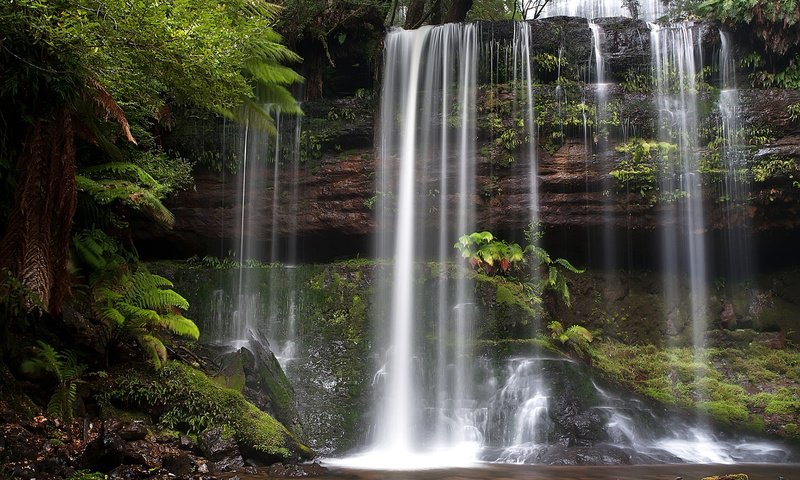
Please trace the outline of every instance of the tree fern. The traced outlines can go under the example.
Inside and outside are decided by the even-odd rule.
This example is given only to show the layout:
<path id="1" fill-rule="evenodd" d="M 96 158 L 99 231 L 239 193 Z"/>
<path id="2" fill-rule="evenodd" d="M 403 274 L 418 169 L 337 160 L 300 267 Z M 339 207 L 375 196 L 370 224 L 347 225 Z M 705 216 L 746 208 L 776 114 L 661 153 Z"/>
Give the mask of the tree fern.
<path id="1" fill-rule="evenodd" d="M 120 334 L 134 338 L 157 369 L 166 357 L 166 350 L 161 336 L 167 334 L 182 336 L 195 340 L 199 338 L 199 330 L 192 320 L 182 316 L 181 311 L 189 309 L 189 303 L 185 298 L 173 290 L 173 283 L 165 277 L 153 274 L 140 265 L 126 263 L 120 254 L 122 250 L 115 241 L 100 231 L 80 232 L 74 239 L 76 255 L 92 271 L 89 276 L 91 285 L 91 309 L 95 316 Z"/>
<path id="2" fill-rule="evenodd" d="M 98 204 L 103 205 L 117 204 L 124 205 L 143 212 L 149 217 L 165 227 L 171 228 L 174 223 L 174 216 L 153 193 L 149 187 L 123 179 L 101 179 L 97 180 L 81 175 L 76 175 L 76 182 L 78 190 L 91 196 Z"/>

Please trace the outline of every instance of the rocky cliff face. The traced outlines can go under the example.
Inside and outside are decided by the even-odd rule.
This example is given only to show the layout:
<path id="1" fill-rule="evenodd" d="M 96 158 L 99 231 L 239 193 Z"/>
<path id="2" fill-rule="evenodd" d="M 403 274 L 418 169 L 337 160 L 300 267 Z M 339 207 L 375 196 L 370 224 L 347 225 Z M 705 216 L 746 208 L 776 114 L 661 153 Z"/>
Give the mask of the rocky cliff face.
<path id="1" fill-rule="evenodd" d="M 597 86 L 590 84 L 592 37 L 586 20 L 560 17 L 532 22 L 533 54 L 540 79 L 534 89 L 537 107 L 541 218 L 546 228 L 578 232 L 609 225 L 622 232 L 650 232 L 660 227 L 671 227 L 662 212 L 681 199 L 634 175 L 623 181 L 613 175 L 630 156 L 623 148 L 633 137 L 654 141 L 658 118 L 652 88 L 649 29 L 645 23 L 628 19 L 603 19 L 600 24 L 604 32 L 603 52 L 609 78 L 616 83 L 608 86 L 605 120 L 597 116 Z M 297 222 L 292 221 L 293 212 L 281 206 L 275 219 L 272 215 L 273 192 L 265 190 L 259 200 L 258 227 L 249 234 L 267 243 L 274 232 L 287 237 L 295 223 L 304 258 L 369 252 L 368 237 L 375 230 L 376 166 L 377 136 L 374 131 L 377 99 L 347 98 L 305 104 L 304 110 Z M 800 90 L 744 89 L 740 91 L 742 125 L 750 187 L 749 201 L 732 203 L 724 198 L 718 169 L 714 165 L 698 172 L 707 186 L 706 224 L 710 230 L 742 228 L 768 232 L 791 232 L 800 225 L 798 171 L 800 155 L 800 122 L 791 115 L 791 105 L 800 105 Z M 527 205 L 529 165 L 515 160 L 523 146 L 504 143 L 502 134 L 515 128 L 514 91 L 502 76 L 503 58 L 481 57 L 481 83 L 478 101 L 478 162 L 475 200 L 480 228 L 517 232 L 528 223 Z M 157 239 L 161 250 L 152 252 L 157 256 L 187 256 L 187 252 L 224 255 L 238 233 L 235 220 L 240 215 L 235 176 L 200 170 L 196 174 L 195 190 L 179 194 L 168 205 L 177 218 L 174 230 L 167 232 L 137 231 L 147 250 L 147 241 Z M 719 158 L 720 133 L 718 56 L 720 31 L 713 25 L 696 27 L 703 46 L 705 70 L 700 81 L 699 101 L 703 159 Z M 507 47 L 514 33 L 511 21 L 481 24 L 481 44 L 496 45 L 495 52 Z M 169 142 L 190 155 L 199 155 L 197 135 L 175 132 Z M 740 71 L 741 87 L 747 86 L 747 71 Z M 419 179 L 432 184 L 432 192 L 438 179 Z M 177 251 L 167 252 L 164 240 Z"/>

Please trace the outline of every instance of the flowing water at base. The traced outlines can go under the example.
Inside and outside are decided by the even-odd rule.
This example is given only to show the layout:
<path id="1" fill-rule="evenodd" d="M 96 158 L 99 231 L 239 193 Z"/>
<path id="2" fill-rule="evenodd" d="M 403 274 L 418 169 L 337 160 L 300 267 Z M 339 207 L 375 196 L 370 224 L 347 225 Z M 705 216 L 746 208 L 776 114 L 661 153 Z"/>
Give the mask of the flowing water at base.
<path id="1" fill-rule="evenodd" d="M 790 480 L 800 478 L 800 464 L 742 464 L 731 466 L 719 465 L 678 464 L 634 466 L 529 466 L 490 464 L 481 464 L 475 467 L 410 471 L 355 470 L 333 468 L 322 476 L 308 478 L 347 480 L 480 480 L 484 479 L 509 480 L 674 480 L 681 478 L 685 480 L 699 480 L 707 476 L 737 473 L 744 473 L 748 475 L 749 480 Z M 237 475 L 242 480 L 259 480 L 271 478 L 265 470 L 255 475 Z"/>

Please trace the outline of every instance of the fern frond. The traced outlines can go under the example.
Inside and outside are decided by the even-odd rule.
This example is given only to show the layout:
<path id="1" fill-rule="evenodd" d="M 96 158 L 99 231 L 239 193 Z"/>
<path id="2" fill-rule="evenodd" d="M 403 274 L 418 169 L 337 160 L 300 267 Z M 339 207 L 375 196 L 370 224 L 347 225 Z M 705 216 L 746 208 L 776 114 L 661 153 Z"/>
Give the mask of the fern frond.
<path id="1" fill-rule="evenodd" d="M 155 311 L 150 309 L 140 307 L 126 302 L 121 301 L 116 304 L 118 310 L 126 319 L 126 323 L 135 320 L 142 320 L 146 322 L 158 323 L 160 320 L 159 314 Z"/>
<path id="2" fill-rule="evenodd" d="M 245 69 L 252 75 L 255 80 L 268 84 L 287 85 L 301 82 L 305 79 L 292 69 L 288 67 L 277 65 L 273 65 L 265 62 L 259 58 L 249 59 L 245 64 Z"/>
<path id="3" fill-rule="evenodd" d="M 62 359 L 56 350 L 50 345 L 42 341 L 37 341 L 38 347 L 34 351 L 34 356 L 22 362 L 21 367 L 22 371 L 28 374 L 34 374 L 49 373 L 55 375 L 60 382 L 62 378 L 61 371 Z"/>
<path id="4" fill-rule="evenodd" d="M 111 162 L 103 164 L 80 169 L 79 174 L 90 178 L 105 177 L 109 174 L 113 174 L 114 178 L 125 179 L 153 188 L 161 188 L 161 184 L 157 181 L 148 173 L 139 166 L 133 163 L 125 162 Z"/>
<path id="5" fill-rule="evenodd" d="M 275 105 L 280 109 L 283 114 L 303 115 L 302 110 L 288 89 L 281 85 L 276 85 L 266 84 L 262 82 L 258 82 L 254 87 L 255 100 L 259 103 Z"/>
<path id="6" fill-rule="evenodd" d="M 111 306 L 103 306 L 95 308 L 95 313 L 100 319 L 108 324 L 119 327 L 123 326 L 125 322 L 126 318 L 120 311 L 115 308 Z"/>
<path id="7" fill-rule="evenodd" d="M 593 341 L 593 336 L 591 332 L 583 326 L 577 325 L 571 325 L 565 332 L 568 338 L 578 343 L 582 343 L 586 342 L 589 343 Z"/>
<path id="8" fill-rule="evenodd" d="M 76 183 L 78 190 L 89 195 L 99 204 L 106 205 L 116 202 L 141 210 L 154 220 L 166 227 L 171 228 L 174 223 L 174 216 L 149 189 L 123 179 L 107 179 L 95 180 L 82 175 L 76 175 Z"/>
<path id="9" fill-rule="evenodd" d="M 50 415 L 60 418 L 67 423 L 71 422 L 73 417 L 73 406 L 77 400 L 77 383 L 70 383 L 65 385 L 60 386 L 52 396 L 49 401 L 47 406 L 47 410 Z"/>
<path id="10" fill-rule="evenodd" d="M 100 82 L 90 77 L 88 85 L 91 88 L 86 90 L 86 92 L 92 92 L 89 99 L 100 109 L 104 112 L 106 118 L 113 117 L 120 127 L 127 140 L 133 144 L 137 144 L 131 132 L 130 127 L 124 112 L 111 95 Z"/>
<path id="11" fill-rule="evenodd" d="M 194 340 L 198 340 L 200 333 L 198 328 L 193 321 L 183 316 L 172 313 L 161 314 L 161 322 L 162 326 L 177 335 L 188 337 Z"/>
<path id="12" fill-rule="evenodd" d="M 556 263 L 566 269 L 574 273 L 584 273 L 585 271 L 584 269 L 580 269 L 574 266 L 567 260 L 563 258 L 557 258 L 554 263 Z"/>
<path id="13" fill-rule="evenodd" d="M 160 276 L 151 274 L 145 270 L 141 270 L 135 274 L 130 288 L 127 293 L 129 301 L 135 305 L 157 311 L 166 309 L 168 307 L 178 307 L 185 310 L 189 308 L 189 305 L 185 298 L 171 289 L 162 289 L 162 287 L 173 286 L 172 282 L 165 278 Z"/>
<path id="14" fill-rule="evenodd" d="M 283 40 L 282 36 L 273 30 L 268 30 L 263 32 L 260 41 L 253 42 L 250 46 L 249 55 L 254 58 L 260 58 L 275 64 L 298 63 L 302 62 L 302 57 L 281 43 Z"/>

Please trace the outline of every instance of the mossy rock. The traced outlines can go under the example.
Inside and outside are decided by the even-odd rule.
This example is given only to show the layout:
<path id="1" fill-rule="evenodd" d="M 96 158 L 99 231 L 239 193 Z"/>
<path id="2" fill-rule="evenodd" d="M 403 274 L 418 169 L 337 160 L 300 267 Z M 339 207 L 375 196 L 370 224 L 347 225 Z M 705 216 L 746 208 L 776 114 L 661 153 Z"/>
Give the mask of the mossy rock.
<path id="1" fill-rule="evenodd" d="M 144 366 L 112 376 L 104 391 L 97 396 L 100 403 L 115 404 L 127 409 L 133 408 L 145 411 L 162 427 L 197 434 L 213 426 L 222 428 L 232 433 L 245 457 L 264 463 L 310 459 L 315 454 L 302 443 L 282 424 L 247 401 L 239 391 L 219 386 L 202 372 L 179 362 L 169 360 L 160 371 L 155 372 Z"/>
<path id="2" fill-rule="evenodd" d="M 724 475 L 704 477 L 702 480 L 749 480 L 748 474 L 738 473 L 736 474 L 724 474 Z"/>

